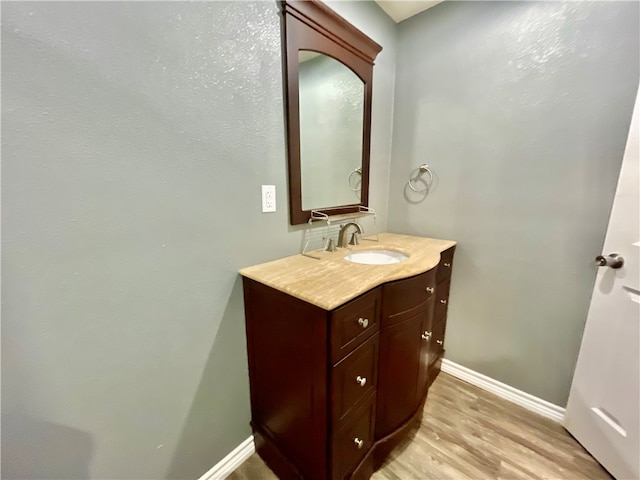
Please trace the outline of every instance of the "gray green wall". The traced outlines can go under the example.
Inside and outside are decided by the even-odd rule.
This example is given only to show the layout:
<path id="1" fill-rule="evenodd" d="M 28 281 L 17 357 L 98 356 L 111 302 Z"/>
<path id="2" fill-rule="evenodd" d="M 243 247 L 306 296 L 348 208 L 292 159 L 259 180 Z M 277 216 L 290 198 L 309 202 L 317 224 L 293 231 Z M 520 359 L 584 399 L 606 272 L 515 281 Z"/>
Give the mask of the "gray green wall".
<path id="1" fill-rule="evenodd" d="M 638 85 L 639 4 L 635 2 L 452 2 L 441 4 L 399 25 L 397 79 L 388 229 L 397 232 L 458 240 L 447 334 L 447 358 L 455 362 L 558 405 L 565 406 L 595 276 L 594 257 L 600 253 Z M 405 189 L 409 172 L 424 162 L 432 166 L 436 179 L 429 195 L 425 199 Z"/>
<path id="2" fill-rule="evenodd" d="M 2 2 L 2 285 L 2 478 L 97 478 L 130 479 L 197 478 L 250 435 L 248 384 L 241 285 L 238 268 L 300 252 L 302 230 L 288 226 L 279 13 L 275 2 Z M 379 207 L 377 229 L 385 230 L 395 66 L 395 26 L 375 4 L 329 3 L 385 48 L 377 59 L 373 105 L 372 206 Z M 276 184 L 278 213 L 260 214 L 260 184 Z"/>
<path id="3" fill-rule="evenodd" d="M 249 435 L 249 404 L 241 286 L 236 272 L 239 268 L 299 252 L 302 244 L 302 228 L 288 226 L 279 19 L 275 2 L 2 2 L 2 286 L 2 478 L 197 478 Z M 373 99 L 371 204 L 378 211 L 376 229 L 459 240 L 447 342 L 449 359 L 564 406 L 595 273 L 590 260 L 599 253 L 638 82 L 638 4 L 618 3 L 446 2 L 396 27 L 374 3 L 333 1 L 328 4 L 384 47 L 376 62 Z M 424 161 L 434 168 L 437 183 L 424 201 L 405 195 L 407 173 Z M 260 184 L 276 184 L 278 213 L 260 214 Z"/>

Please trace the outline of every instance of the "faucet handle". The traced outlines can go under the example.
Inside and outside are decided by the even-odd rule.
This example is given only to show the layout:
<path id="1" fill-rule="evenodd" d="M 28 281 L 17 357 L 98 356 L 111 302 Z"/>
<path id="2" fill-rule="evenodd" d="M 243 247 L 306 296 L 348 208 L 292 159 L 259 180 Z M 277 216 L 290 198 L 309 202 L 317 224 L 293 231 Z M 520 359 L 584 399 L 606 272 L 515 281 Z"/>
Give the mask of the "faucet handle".
<path id="1" fill-rule="evenodd" d="M 330 252 L 334 252 L 337 250 L 336 245 L 334 239 L 330 238 L 325 249 L 325 250 Z"/>
<path id="2" fill-rule="evenodd" d="M 360 234 L 356 232 L 354 232 L 351 237 L 351 240 L 349 241 L 349 245 L 359 245 L 360 243 Z"/>

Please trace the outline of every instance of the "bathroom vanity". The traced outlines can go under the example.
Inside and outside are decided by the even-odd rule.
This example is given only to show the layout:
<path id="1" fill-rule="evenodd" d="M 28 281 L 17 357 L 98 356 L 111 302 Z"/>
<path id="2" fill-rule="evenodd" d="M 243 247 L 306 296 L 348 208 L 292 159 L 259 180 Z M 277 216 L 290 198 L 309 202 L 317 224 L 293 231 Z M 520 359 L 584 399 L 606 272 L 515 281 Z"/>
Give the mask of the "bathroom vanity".
<path id="1" fill-rule="evenodd" d="M 385 233 L 378 235 L 378 242 L 363 240 L 361 245 L 323 254 L 320 260 L 298 255 L 240 270 L 243 277 L 253 431 L 257 451 L 270 468 L 281 478 L 327 479 L 368 478 L 420 418 L 429 387 L 438 374 L 443 353 L 450 280 L 455 242 Z M 343 258 L 347 253 L 380 248 L 401 252 L 409 257 L 402 262 L 389 265 L 372 265 L 352 263 Z"/>

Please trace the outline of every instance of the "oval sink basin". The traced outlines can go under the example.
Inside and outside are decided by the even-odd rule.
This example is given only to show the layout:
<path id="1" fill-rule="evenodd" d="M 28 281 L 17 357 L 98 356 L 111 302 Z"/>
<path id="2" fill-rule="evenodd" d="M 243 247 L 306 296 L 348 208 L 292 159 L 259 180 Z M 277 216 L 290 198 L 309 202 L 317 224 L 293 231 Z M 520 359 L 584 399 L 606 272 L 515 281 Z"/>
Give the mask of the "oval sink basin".
<path id="1" fill-rule="evenodd" d="M 407 259 L 407 256 L 400 252 L 392 250 L 361 250 L 347 254 L 344 258 L 346 260 L 355 263 L 373 265 L 383 265 L 399 263 Z"/>

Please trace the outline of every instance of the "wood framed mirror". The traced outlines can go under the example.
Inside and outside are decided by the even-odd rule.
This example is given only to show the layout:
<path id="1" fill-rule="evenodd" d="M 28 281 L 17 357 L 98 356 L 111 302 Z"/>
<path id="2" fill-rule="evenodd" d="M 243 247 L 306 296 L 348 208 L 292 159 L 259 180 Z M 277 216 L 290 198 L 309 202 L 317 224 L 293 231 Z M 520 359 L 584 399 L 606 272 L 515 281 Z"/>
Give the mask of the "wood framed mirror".
<path id="1" fill-rule="evenodd" d="M 283 19 L 283 37 L 284 53 L 290 223 L 294 225 L 308 222 L 312 210 L 319 210 L 332 215 L 356 212 L 363 206 L 368 206 L 372 84 L 374 59 L 383 48 L 322 3 L 314 0 L 285 0 L 280 2 Z"/>

